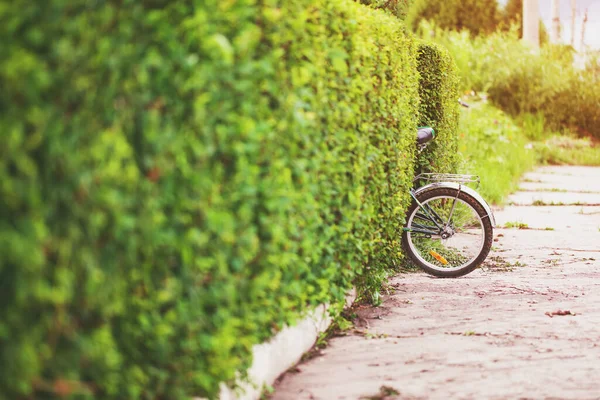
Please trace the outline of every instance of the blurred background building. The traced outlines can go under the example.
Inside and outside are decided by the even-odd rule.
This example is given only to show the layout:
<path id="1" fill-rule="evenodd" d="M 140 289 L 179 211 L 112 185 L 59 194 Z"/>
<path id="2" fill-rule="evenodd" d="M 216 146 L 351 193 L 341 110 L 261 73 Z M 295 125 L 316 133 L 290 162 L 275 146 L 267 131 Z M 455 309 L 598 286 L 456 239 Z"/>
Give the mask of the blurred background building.
<path id="1" fill-rule="evenodd" d="M 539 17 L 543 22 L 548 32 L 552 33 L 553 25 L 553 5 L 558 4 L 558 15 L 560 23 L 560 34 L 557 43 L 570 44 L 579 52 L 589 50 L 600 50 L 600 0 L 538 0 L 539 8 Z M 500 4 L 505 5 L 508 0 L 499 0 Z M 550 35 L 551 40 L 555 41 L 552 34 Z"/>

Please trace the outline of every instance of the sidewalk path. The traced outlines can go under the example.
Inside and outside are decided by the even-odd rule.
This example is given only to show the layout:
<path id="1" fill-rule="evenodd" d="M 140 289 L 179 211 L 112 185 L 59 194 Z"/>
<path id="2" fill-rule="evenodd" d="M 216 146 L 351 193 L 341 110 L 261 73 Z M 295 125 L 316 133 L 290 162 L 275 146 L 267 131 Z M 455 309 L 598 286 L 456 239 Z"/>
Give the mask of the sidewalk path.
<path id="1" fill-rule="evenodd" d="M 509 197 L 509 206 L 495 212 L 498 226 L 494 233 L 496 241 L 484 267 L 459 279 L 437 279 L 422 273 L 400 274 L 389 281 L 391 289 L 380 307 L 365 307 L 357 310 L 356 329 L 345 336 L 333 338 L 320 354 L 284 375 L 276 385 L 272 399 L 511 399 L 600 399 L 600 168 L 570 167 L 545 167 L 523 177 L 522 190 Z M 527 229 L 501 228 L 507 225 L 527 225 Z"/>

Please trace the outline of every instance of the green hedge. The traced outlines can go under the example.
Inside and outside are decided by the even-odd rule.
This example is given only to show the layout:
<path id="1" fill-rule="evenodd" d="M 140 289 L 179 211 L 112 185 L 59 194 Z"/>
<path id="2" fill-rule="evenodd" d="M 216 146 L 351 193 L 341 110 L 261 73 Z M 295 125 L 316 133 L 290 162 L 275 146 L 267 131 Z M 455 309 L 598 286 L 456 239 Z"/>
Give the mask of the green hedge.
<path id="1" fill-rule="evenodd" d="M 375 9 L 384 10 L 397 18 L 401 20 L 405 19 L 410 8 L 415 0 L 353 0 L 360 3 L 371 7 Z"/>
<path id="2" fill-rule="evenodd" d="M 436 133 L 436 139 L 428 145 L 425 151 L 420 154 L 417 164 L 418 172 L 431 172 L 452 173 L 456 172 L 460 160 L 458 155 L 457 132 L 460 114 L 458 101 L 459 95 L 458 89 L 459 85 L 455 63 L 445 48 L 436 44 L 420 41 L 418 45 L 418 70 L 420 74 L 419 85 L 420 104 L 419 109 L 419 126 L 432 126 Z"/>
<path id="3" fill-rule="evenodd" d="M 3 23 L 0 27 L 0 123 L 4 143 L 0 147 L 0 281 L 2 285 L 0 315 L 0 398 L 184 398 L 194 395 L 214 397 L 219 381 L 230 382 L 249 365 L 251 346 L 267 338 L 320 302 L 339 302 L 353 282 L 373 288 L 398 256 L 398 243 L 412 177 L 418 94 L 415 45 L 395 19 L 347 0 L 133 1 L 50 0 L 42 2 L 15 0 L 0 7 Z"/>
<path id="4" fill-rule="evenodd" d="M 414 0 L 407 13 L 406 20 L 407 24 L 415 31 L 419 28 L 419 24 L 424 20 L 428 20 L 435 21 L 436 25 L 445 30 L 450 30 L 459 31 L 466 30 L 475 35 L 484 35 L 495 31 L 501 18 L 501 14 L 497 0 Z"/>

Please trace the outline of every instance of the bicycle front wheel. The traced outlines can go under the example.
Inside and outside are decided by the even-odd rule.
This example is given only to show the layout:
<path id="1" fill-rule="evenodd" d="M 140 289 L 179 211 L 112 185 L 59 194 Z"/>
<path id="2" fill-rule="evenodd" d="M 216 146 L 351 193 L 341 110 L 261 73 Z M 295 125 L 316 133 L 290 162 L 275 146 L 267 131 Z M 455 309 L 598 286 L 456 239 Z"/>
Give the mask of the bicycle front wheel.
<path id="1" fill-rule="evenodd" d="M 464 192 L 450 188 L 433 188 L 417 194 L 418 203 L 414 201 L 409 208 L 407 215 L 407 222 L 404 229 L 402 240 L 404 251 L 414 263 L 428 273 L 440 277 L 455 277 L 464 275 L 472 271 L 485 260 L 492 246 L 493 234 L 492 224 L 482 204 L 476 199 Z"/>

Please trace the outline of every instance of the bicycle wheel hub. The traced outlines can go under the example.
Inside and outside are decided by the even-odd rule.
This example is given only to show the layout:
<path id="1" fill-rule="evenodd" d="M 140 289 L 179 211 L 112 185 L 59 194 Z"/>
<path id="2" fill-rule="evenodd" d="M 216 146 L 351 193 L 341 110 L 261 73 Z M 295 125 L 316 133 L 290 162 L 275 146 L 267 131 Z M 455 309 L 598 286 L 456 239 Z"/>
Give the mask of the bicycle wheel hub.
<path id="1" fill-rule="evenodd" d="M 455 232 L 451 228 L 447 227 L 445 227 L 440 235 L 443 240 L 445 240 L 453 236 Z"/>

